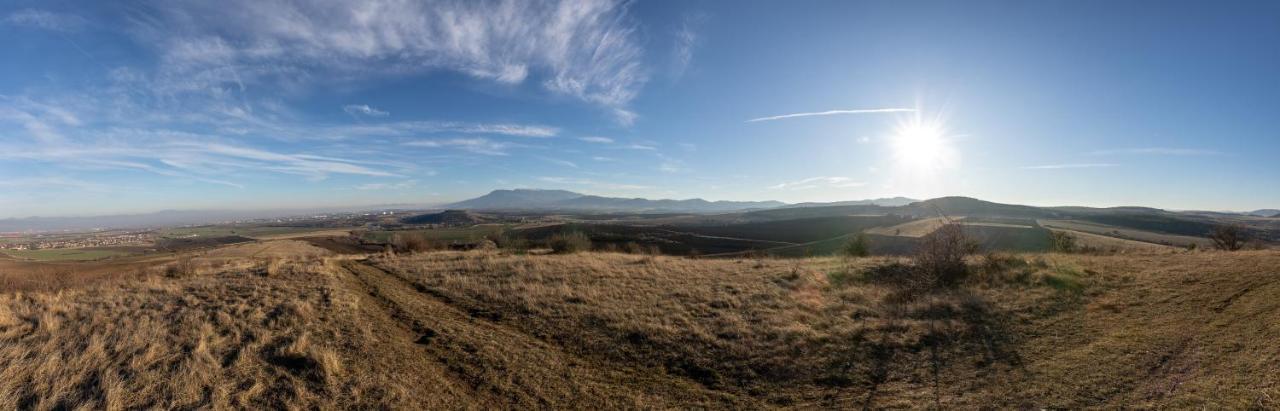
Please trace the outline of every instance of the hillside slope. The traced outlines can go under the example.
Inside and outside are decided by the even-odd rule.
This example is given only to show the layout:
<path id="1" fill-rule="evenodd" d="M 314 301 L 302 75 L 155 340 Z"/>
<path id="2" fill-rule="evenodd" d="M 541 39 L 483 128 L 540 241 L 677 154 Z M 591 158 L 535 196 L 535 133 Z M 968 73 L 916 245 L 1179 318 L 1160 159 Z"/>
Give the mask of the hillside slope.
<path id="1" fill-rule="evenodd" d="M 294 260 L 196 257 L 175 267 L 45 291 L 0 291 L 0 408 L 284 408 L 708 408 L 713 409 L 770 408 L 1280 408 L 1280 261 L 1280 251 L 1163 253 L 1108 256 L 1029 254 L 986 268 L 975 260 L 975 275 L 959 289 L 909 298 L 866 276 L 886 259 L 716 260 L 610 254 L 527 256 L 487 252 L 439 252 L 400 256 L 325 256 Z"/>

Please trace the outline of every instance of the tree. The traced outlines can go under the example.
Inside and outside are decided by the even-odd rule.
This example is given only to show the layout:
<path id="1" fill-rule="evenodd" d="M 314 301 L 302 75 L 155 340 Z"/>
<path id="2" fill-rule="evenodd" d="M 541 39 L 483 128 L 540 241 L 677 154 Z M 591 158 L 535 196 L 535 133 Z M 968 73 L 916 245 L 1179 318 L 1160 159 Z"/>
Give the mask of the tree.
<path id="1" fill-rule="evenodd" d="M 1238 224 L 1223 224 L 1215 227 L 1208 236 L 1213 242 L 1216 248 L 1225 251 L 1236 251 L 1243 248 L 1248 239 L 1247 233 L 1244 227 Z"/>

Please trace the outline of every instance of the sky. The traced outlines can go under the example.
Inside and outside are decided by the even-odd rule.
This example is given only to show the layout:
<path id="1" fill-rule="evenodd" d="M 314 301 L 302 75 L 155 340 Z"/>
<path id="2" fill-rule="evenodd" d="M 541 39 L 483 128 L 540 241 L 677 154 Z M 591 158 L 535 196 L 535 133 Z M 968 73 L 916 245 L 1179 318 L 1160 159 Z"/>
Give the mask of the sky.
<path id="1" fill-rule="evenodd" d="M 956 195 L 1029 205 L 1150 206 L 1172 209 L 1239 210 L 1280 207 L 1280 2 L 1070 1 L 537 1 L 41 1 L 5 0 L 0 9 L 0 217 L 98 215 L 176 209 L 269 209 L 448 203 L 503 188 L 548 188 L 611 196 L 724 200 L 836 201 L 896 196 L 923 198 Z"/>

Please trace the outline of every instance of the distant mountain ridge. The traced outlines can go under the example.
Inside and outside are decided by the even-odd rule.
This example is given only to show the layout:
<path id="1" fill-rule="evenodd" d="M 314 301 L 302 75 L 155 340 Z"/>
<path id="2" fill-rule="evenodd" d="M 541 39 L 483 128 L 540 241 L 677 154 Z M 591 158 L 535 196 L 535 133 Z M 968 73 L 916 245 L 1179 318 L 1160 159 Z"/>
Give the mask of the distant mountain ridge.
<path id="1" fill-rule="evenodd" d="M 655 211 L 678 212 L 723 212 L 756 209 L 774 208 L 787 205 L 777 201 L 708 201 L 700 198 L 681 200 L 666 199 L 654 200 L 639 198 L 620 198 L 589 195 L 563 190 L 519 189 L 495 190 L 483 196 L 446 205 L 450 209 L 495 210 L 567 210 L 590 211 L 639 211 L 650 212 Z"/>
<path id="2" fill-rule="evenodd" d="M 846 201 L 826 202 L 808 202 L 792 204 L 784 206 L 789 208 L 812 207 L 843 206 L 872 205 L 888 207 L 894 207 L 907 205 L 913 203 L 921 201 L 919 200 L 900 196 L 896 197 Z"/>

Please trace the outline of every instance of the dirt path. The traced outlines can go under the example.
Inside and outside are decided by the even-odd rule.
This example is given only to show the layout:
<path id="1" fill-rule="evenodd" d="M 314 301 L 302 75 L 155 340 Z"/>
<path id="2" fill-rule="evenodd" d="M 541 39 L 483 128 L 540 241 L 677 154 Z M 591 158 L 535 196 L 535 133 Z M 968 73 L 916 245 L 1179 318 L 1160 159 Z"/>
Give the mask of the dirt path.
<path id="1" fill-rule="evenodd" d="M 441 370 L 452 386 L 460 386 L 473 396 L 476 405 L 527 408 L 540 408 L 569 405 L 575 408 L 664 408 L 695 404 L 727 406 L 735 401 L 690 382 L 653 371 L 640 373 L 584 360 L 530 335 L 488 320 L 449 304 L 428 290 L 394 274 L 356 260 L 345 260 L 341 264 L 381 310 L 383 318 L 372 321 L 395 321 L 395 335 L 390 336 L 403 352 L 413 352 L 403 346 L 415 346 L 420 358 L 406 359 L 418 363 L 396 372 L 420 368 L 431 373 Z"/>

